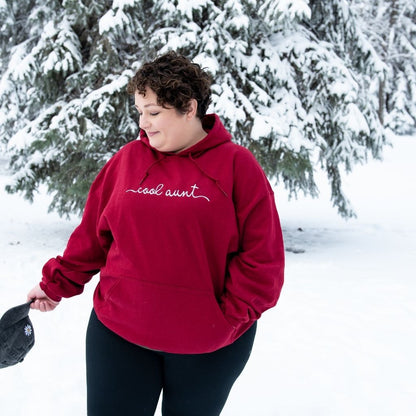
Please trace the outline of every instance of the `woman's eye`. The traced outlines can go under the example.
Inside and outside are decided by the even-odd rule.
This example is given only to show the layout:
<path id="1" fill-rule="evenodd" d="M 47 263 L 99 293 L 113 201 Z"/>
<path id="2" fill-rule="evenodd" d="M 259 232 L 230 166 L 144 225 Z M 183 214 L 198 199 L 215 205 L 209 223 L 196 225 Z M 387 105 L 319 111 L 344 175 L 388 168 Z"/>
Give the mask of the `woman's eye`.
<path id="1" fill-rule="evenodd" d="M 152 116 L 155 116 L 159 114 L 159 112 L 154 112 L 149 114 Z"/>

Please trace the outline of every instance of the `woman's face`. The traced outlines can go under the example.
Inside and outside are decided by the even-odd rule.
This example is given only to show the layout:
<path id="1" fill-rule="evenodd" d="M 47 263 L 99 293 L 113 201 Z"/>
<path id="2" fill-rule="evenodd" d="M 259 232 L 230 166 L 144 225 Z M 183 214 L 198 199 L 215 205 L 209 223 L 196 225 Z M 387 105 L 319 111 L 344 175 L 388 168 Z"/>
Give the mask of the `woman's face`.
<path id="1" fill-rule="evenodd" d="M 162 152 L 179 152 L 193 145 L 195 139 L 188 134 L 189 130 L 189 124 L 190 120 L 189 113 L 183 114 L 173 107 L 164 107 L 158 104 L 157 96 L 155 92 L 147 87 L 145 96 L 135 92 L 135 106 L 140 116 L 139 127 L 143 129 L 148 137 L 151 146 Z"/>

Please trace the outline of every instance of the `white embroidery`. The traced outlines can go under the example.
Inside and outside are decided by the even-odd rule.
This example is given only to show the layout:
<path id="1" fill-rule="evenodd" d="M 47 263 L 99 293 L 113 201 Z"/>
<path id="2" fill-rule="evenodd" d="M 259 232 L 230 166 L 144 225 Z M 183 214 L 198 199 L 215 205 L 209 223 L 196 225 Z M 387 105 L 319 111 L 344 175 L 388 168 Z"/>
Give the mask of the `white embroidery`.
<path id="1" fill-rule="evenodd" d="M 139 188 L 135 190 L 131 189 L 129 189 L 125 192 L 131 192 L 141 194 L 147 194 L 161 196 L 162 194 L 162 190 L 164 186 L 163 184 L 159 184 L 158 186 L 154 188 L 140 187 Z"/>
<path id="2" fill-rule="evenodd" d="M 30 335 L 31 337 L 33 330 L 32 332 L 32 328 L 31 325 L 27 324 L 24 328 L 24 331 L 25 335 L 29 337 Z"/>
<path id="3" fill-rule="evenodd" d="M 155 187 L 151 188 L 145 187 L 140 187 L 136 189 L 129 189 L 125 192 L 131 192 L 139 194 L 160 196 L 173 197 L 183 198 L 184 197 L 196 199 L 203 198 L 210 202 L 210 200 L 207 196 L 203 195 L 198 195 L 196 191 L 200 188 L 195 184 L 190 187 L 191 190 L 183 190 L 177 189 L 173 190 L 169 189 L 164 190 L 165 184 L 160 184 Z"/>

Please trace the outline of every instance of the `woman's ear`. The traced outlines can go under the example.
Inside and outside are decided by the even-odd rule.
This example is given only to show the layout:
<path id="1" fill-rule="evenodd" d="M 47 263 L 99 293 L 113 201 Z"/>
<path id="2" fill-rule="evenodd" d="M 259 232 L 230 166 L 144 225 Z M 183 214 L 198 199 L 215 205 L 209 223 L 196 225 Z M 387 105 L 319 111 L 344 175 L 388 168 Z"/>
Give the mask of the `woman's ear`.
<path id="1" fill-rule="evenodd" d="M 196 116 L 197 113 L 198 103 L 196 99 L 191 99 L 189 102 L 188 109 L 186 114 L 188 119 L 191 119 Z"/>

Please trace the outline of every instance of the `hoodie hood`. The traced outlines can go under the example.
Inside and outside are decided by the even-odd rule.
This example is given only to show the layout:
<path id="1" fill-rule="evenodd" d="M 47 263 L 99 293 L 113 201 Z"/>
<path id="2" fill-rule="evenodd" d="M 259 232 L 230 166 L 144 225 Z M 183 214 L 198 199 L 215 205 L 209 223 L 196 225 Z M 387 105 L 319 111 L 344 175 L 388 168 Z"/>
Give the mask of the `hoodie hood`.
<path id="1" fill-rule="evenodd" d="M 160 152 L 150 145 L 148 137 L 143 129 L 140 130 L 140 139 L 143 144 L 161 155 L 170 155 L 187 156 L 192 155 L 192 157 L 197 157 L 201 154 L 224 143 L 231 141 L 231 134 L 226 129 L 219 118 L 217 114 L 208 114 L 202 120 L 202 125 L 204 129 L 208 134 L 205 138 L 201 140 L 191 147 L 182 151 L 177 153 L 173 152 Z"/>
<path id="2" fill-rule="evenodd" d="M 191 147 L 182 151 L 177 153 L 173 152 L 161 152 L 151 146 L 148 137 L 143 129 L 140 130 L 140 141 L 154 153 L 155 158 L 146 168 L 142 176 L 139 184 L 142 184 L 150 174 L 152 169 L 168 157 L 172 156 L 181 157 L 188 157 L 199 170 L 207 177 L 212 180 L 225 196 L 229 197 L 221 185 L 214 171 L 210 167 L 210 163 L 204 163 L 200 157 L 210 150 L 226 143 L 231 142 L 231 135 L 226 129 L 217 114 L 208 114 L 202 120 L 202 125 L 205 131 L 208 133 L 206 137 L 201 140 Z"/>

